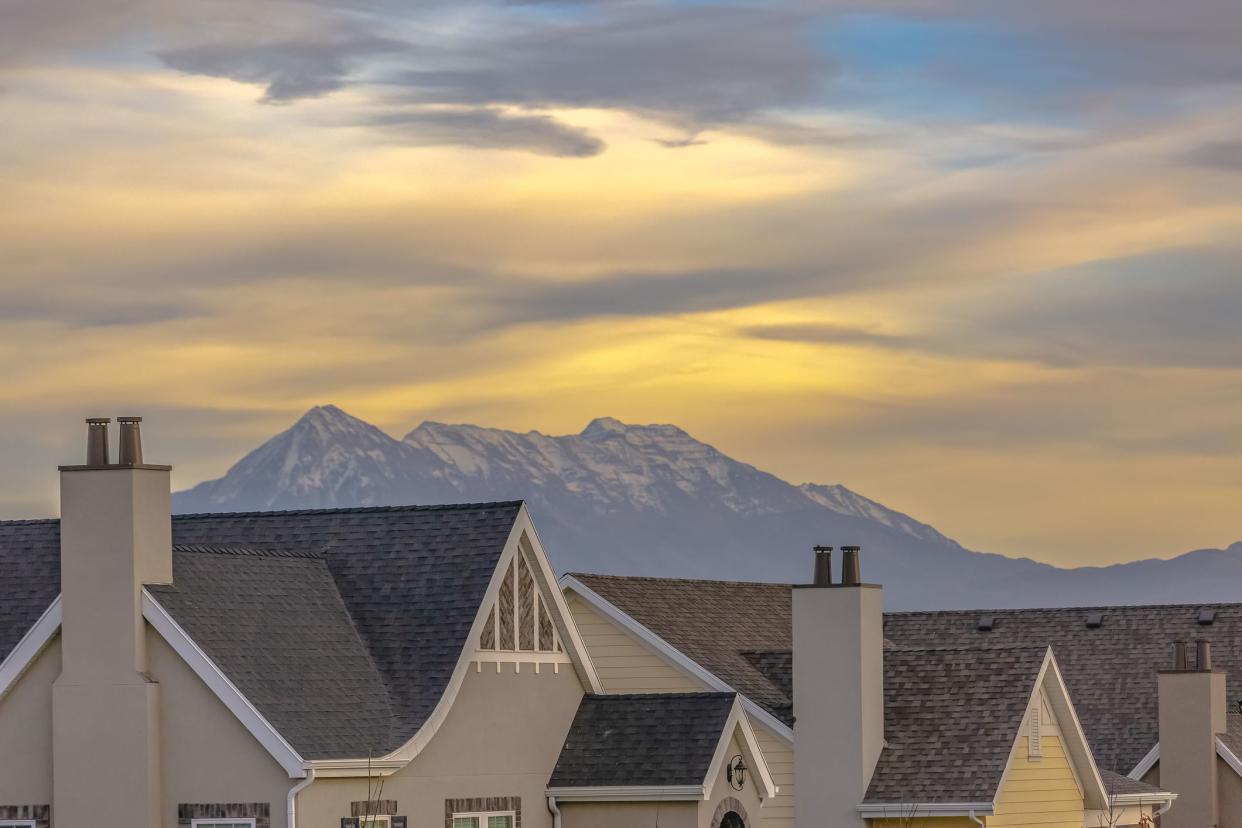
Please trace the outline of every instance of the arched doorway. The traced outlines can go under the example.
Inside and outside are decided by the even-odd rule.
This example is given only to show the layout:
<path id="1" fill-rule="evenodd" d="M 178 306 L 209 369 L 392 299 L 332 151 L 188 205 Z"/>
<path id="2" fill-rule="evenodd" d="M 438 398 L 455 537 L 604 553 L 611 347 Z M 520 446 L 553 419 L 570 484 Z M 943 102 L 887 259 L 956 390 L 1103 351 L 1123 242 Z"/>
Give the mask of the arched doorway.
<path id="1" fill-rule="evenodd" d="M 740 801 L 732 797 L 727 797 L 718 804 L 711 822 L 711 828 L 750 828 L 744 807 Z"/>

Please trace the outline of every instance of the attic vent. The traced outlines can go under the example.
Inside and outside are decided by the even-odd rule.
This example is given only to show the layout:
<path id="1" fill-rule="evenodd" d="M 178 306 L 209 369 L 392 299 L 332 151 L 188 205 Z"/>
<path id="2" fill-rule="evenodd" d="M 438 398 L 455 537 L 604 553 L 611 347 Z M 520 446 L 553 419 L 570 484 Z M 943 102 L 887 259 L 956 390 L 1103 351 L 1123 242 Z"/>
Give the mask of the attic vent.
<path id="1" fill-rule="evenodd" d="M 1197 623 L 1203 626 L 1211 625 L 1215 622 L 1217 613 L 1215 609 L 1201 609 L 1198 614 Z"/>
<path id="2" fill-rule="evenodd" d="M 1095 629 L 1102 626 L 1104 615 L 1100 612 L 1092 612 L 1087 614 L 1086 621 L 1086 628 Z"/>
<path id="3" fill-rule="evenodd" d="M 977 631 L 992 631 L 994 624 L 994 616 L 989 615 L 979 616 L 977 623 Z"/>
<path id="4" fill-rule="evenodd" d="M 1028 740 L 1028 759 L 1038 759 L 1042 757 L 1041 734 L 1041 714 L 1040 705 L 1037 703 L 1031 707 L 1029 717 Z"/>

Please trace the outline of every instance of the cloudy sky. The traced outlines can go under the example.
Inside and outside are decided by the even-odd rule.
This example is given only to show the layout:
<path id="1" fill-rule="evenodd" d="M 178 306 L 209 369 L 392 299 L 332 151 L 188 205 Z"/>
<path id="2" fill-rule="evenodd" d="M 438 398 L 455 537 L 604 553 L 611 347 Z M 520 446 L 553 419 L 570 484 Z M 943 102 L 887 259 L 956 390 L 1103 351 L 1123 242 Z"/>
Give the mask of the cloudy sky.
<path id="1" fill-rule="evenodd" d="M 931 523 L 971 547 L 1077 565 L 1165 555 L 1242 540 L 1242 4 L 1235 0 L 817 1 L 676 0 L 486 1 L 4 0 L 0 17 L 0 516 L 34 517 L 55 511 L 55 463 L 78 459 L 82 415 L 145 413 L 150 451 L 175 464 L 178 487 L 215 475 L 313 404 L 332 402 L 399 435 L 424 418 L 566 434 L 601 414 L 636 422 L 674 422 L 737 457 L 796 481 L 839 482 Z"/>

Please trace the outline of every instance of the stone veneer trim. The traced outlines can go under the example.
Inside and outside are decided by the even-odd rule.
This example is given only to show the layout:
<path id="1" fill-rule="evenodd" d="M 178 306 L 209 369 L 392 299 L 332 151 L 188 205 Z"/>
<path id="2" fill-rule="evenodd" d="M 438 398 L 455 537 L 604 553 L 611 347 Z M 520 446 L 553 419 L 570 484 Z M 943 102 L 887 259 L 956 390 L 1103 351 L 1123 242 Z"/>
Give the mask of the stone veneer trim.
<path id="1" fill-rule="evenodd" d="M 188 828 L 194 820 L 215 819 L 255 819 L 255 828 L 270 828 L 270 803 L 179 803 L 178 808 L 178 828 Z"/>
<path id="2" fill-rule="evenodd" d="M 735 798 L 730 796 L 722 800 L 715 811 L 711 824 L 711 828 L 720 828 L 721 823 L 725 815 L 730 812 L 736 812 L 742 819 L 744 824 L 749 827 L 752 824 L 742 803 Z"/>

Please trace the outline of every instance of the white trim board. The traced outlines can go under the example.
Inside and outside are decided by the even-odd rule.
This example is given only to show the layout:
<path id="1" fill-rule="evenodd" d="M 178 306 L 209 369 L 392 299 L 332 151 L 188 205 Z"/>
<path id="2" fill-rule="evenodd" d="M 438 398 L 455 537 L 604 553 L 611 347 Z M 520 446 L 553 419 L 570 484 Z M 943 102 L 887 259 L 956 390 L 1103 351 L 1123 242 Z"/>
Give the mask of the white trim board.
<path id="1" fill-rule="evenodd" d="M 862 818 L 895 819 L 904 819 L 910 817 L 973 816 L 991 816 L 995 807 L 992 802 L 972 803 L 937 802 L 935 803 L 864 803 L 856 806 L 856 810 Z"/>
<path id="2" fill-rule="evenodd" d="M 1157 742 L 1131 771 L 1128 775 L 1128 777 L 1137 781 L 1147 774 L 1151 769 L 1159 760 L 1159 745 Z"/>
<path id="3" fill-rule="evenodd" d="M 793 745 L 793 730 L 766 710 L 714 674 L 697 663 L 661 637 L 571 575 L 566 574 L 559 580 L 562 590 L 571 590 L 577 594 L 591 607 L 615 623 L 650 649 L 687 675 L 701 682 L 711 690 L 737 693 L 748 716 L 759 722 L 789 745 Z"/>
<path id="4" fill-rule="evenodd" d="M 546 795 L 554 798 L 559 802 L 576 801 L 697 801 L 705 799 L 703 786 L 695 785 L 680 786 L 608 786 L 567 788 L 563 787 L 546 789 Z"/>
<path id="5" fill-rule="evenodd" d="M 142 594 L 143 616 L 195 673 L 285 770 L 292 779 L 305 776 L 305 763 L 296 751 L 245 697 L 212 660 L 144 587 Z"/>
<path id="6" fill-rule="evenodd" d="M 6 658 L 0 664 L 0 700 L 4 697 L 47 646 L 60 627 L 62 619 L 62 610 L 61 595 L 57 596 L 32 627 L 26 632 Z"/>
<path id="7" fill-rule="evenodd" d="M 1216 752 L 1236 774 L 1242 777 L 1242 761 L 1218 736 L 1215 740 Z"/>

